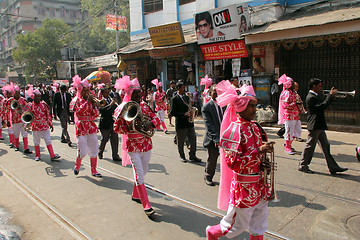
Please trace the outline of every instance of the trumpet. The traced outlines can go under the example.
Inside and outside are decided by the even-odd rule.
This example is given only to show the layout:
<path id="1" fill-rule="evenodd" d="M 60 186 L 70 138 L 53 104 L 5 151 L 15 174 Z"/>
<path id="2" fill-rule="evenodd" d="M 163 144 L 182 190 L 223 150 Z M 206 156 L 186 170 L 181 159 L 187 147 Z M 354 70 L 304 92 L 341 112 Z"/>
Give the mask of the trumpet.
<path id="1" fill-rule="evenodd" d="M 347 96 L 348 95 L 354 97 L 356 92 L 354 89 L 352 92 L 342 91 L 338 91 L 335 96 L 335 97 L 340 98 L 346 98 Z M 330 94 L 331 90 L 323 90 L 323 94 L 327 94 L 326 95 Z"/>
<path id="2" fill-rule="evenodd" d="M 19 104 L 17 100 L 15 99 L 13 99 L 10 103 L 10 108 L 13 110 L 17 109 L 19 106 Z"/>
<path id="3" fill-rule="evenodd" d="M 100 99 L 97 98 L 92 95 L 90 96 L 92 96 L 91 101 L 96 105 L 99 107 L 103 107 L 107 105 L 107 103 L 105 99 L 100 100 Z"/>
<path id="4" fill-rule="evenodd" d="M 34 115 L 30 112 L 26 111 L 28 112 L 24 112 L 21 116 L 21 121 L 25 123 L 25 127 L 23 128 L 27 131 L 30 131 L 30 128 L 32 123 L 34 119 Z"/>
<path id="5" fill-rule="evenodd" d="M 266 163 L 265 164 L 264 173 L 264 184 L 265 188 L 270 188 L 271 190 L 271 194 L 268 199 L 270 201 L 275 202 L 279 202 L 280 200 L 277 196 L 275 188 L 275 176 L 274 172 L 275 172 L 277 166 L 275 162 L 274 152 L 273 150 L 270 154 L 270 158 L 266 155 L 268 154 L 263 154 L 262 162 Z M 270 172 L 268 172 L 266 165 L 270 166 Z"/>
<path id="6" fill-rule="evenodd" d="M 123 103 L 120 105 L 121 109 L 121 113 L 120 114 L 124 119 L 124 120 L 128 122 L 132 122 L 132 127 L 134 131 L 147 137 L 152 137 L 155 133 L 154 129 L 146 130 L 145 129 L 145 124 L 149 121 L 150 121 L 147 116 L 142 114 L 140 108 L 139 104 L 134 101 L 129 101 L 131 102 Z M 140 128 L 138 127 L 136 126 L 140 126 Z"/>

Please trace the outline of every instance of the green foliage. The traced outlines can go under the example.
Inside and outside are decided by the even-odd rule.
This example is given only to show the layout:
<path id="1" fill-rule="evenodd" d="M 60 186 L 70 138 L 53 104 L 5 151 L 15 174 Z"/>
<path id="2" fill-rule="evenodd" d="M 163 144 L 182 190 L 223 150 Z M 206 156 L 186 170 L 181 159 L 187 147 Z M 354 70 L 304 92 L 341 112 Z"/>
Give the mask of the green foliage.
<path id="1" fill-rule="evenodd" d="M 116 51 L 116 33 L 113 31 L 105 31 L 106 18 L 106 14 L 115 14 L 114 5 L 114 0 L 82 0 L 81 3 L 82 11 L 89 13 L 88 20 L 88 26 L 82 22 L 81 25 L 77 26 L 76 29 L 81 29 L 81 31 L 75 31 L 74 33 L 78 41 L 78 45 L 85 58 L 86 57 L 95 56 L 112 53 Z M 128 28 L 129 30 L 129 5 L 128 1 L 117 0 L 118 7 L 117 14 L 127 17 Z M 119 48 L 126 46 L 129 42 L 129 31 L 127 32 L 118 32 Z"/>
<path id="2" fill-rule="evenodd" d="M 24 35 L 19 35 L 16 40 L 18 47 L 12 52 L 12 56 L 15 61 L 25 66 L 25 74 L 38 76 L 42 75 L 51 78 L 56 77 L 56 64 L 61 59 L 60 50 L 67 40 L 63 33 L 70 31 L 70 26 L 66 24 L 63 20 L 53 19 L 46 19 L 42 22 L 42 26 L 38 28 L 33 32 L 29 32 Z"/>

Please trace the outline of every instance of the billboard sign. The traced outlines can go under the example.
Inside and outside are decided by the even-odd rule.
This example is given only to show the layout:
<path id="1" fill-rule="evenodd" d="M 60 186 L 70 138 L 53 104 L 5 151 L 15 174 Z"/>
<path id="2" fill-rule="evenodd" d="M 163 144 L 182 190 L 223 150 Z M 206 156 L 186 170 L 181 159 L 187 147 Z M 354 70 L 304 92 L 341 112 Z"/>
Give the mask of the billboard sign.
<path id="1" fill-rule="evenodd" d="M 249 30 L 250 22 L 248 8 L 248 4 L 243 4 L 239 5 L 232 5 L 230 6 L 197 13 L 194 16 L 195 25 L 196 33 L 198 44 L 212 43 L 221 41 L 225 41 L 235 39 L 240 37 L 244 33 Z"/>
<path id="2" fill-rule="evenodd" d="M 126 16 L 122 16 L 118 15 L 119 16 L 107 14 L 106 17 L 106 30 L 115 31 L 117 30 L 122 32 L 126 32 L 127 30 L 127 21 Z"/>
<path id="3" fill-rule="evenodd" d="M 160 26 L 149 28 L 149 32 L 154 47 L 165 46 L 180 44 L 184 42 L 184 37 L 181 24 L 180 22 L 175 22 L 177 23 L 168 24 Z"/>
<path id="4" fill-rule="evenodd" d="M 57 69 L 58 77 L 61 78 L 65 79 L 67 78 L 71 78 L 71 62 L 69 61 L 61 61 L 57 63 Z"/>
<path id="5" fill-rule="evenodd" d="M 216 43 L 203 45 L 200 46 L 203 56 L 203 57 L 205 61 L 212 60 L 229 59 L 234 58 L 241 58 L 248 57 L 248 55 L 246 49 L 244 40 L 239 40 L 235 41 L 232 41 Z"/>

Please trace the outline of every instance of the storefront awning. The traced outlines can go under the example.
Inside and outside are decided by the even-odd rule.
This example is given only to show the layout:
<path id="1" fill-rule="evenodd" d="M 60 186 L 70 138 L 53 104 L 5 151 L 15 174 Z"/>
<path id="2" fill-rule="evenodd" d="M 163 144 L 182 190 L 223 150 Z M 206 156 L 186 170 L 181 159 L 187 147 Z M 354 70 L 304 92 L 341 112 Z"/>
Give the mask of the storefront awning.
<path id="1" fill-rule="evenodd" d="M 158 49 L 173 48 L 174 48 L 186 45 L 193 43 L 197 41 L 196 38 L 195 31 L 190 31 L 188 32 L 184 32 L 184 39 L 185 39 L 184 43 L 179 44 L 175 45 L 159 47 L 153 47 L 151 39 L 145 39 L 138 42 L 133 42 L 126 46 L 120 49 L 119 49 L 118 53 L 121 54 L 130 54 L 142 51 L 146 51 Z"/>
<path id="2" fill-rule="evenodd" d="M 82 69 L 97 69 L 101 67 L 105 67 L 116 66 L 118 63 L 117 57 L 116 53 L 111 53 L 113 54 L 110 54 L 99 56 L 87 58 L 85 60 L 86 63 L 82 64 L 79 64 L 78 67 Z"/>
<path id="3" fill-rule="evenodd" d="M 300 17 L 293 19 L 280 21 L 266 25 L 261 27 L 255 28 L 244 34 L 246 44 L 251 44 L 255 43 L 273 41 L 287 39 L 333 34 L 360 31 L 360 8 L 343 9 L 309 16 Z"/>

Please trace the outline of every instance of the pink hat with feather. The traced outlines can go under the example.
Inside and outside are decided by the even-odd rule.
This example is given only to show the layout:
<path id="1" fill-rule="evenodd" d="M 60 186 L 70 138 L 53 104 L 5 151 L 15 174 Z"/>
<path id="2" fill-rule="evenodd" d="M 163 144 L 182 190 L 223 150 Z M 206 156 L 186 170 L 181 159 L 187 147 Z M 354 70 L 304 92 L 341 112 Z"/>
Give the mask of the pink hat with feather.
<path id="1" fill-rule="evenodd" d="M 126 75 L 122 78 L 117 79 L 115 83 L 115 88 L 124 90 L 125 94 L 123 101 L 124 102 L 128 102 L 131 100 L 131 96 L 134 90 L 136 89 L 140 89 L 140 85 L 137 78 L 130 80 L 130 77 Z"/>
<path id="2" fill-rule="evenodd" d="M 292 83 L 293 79 L 287 76 L 285 75 L 287 74 L 283 74 L 278 80 L 278 85 L 284 84 L 283 85 L 285 89 L 287 89 L 291 87 L 292 85 Z"/>
<path id="3" fill-rule="evenodd" d="M 212 86 L 213 81 L 212 79 L 207 76 L 209 75 L 206 75 L 205 78 L 202 78 L 200 84 L 201 85 L 205 85 L 206 90 L 207 89 L 210 88 L 211 84 Z"/>
<path id="4" fill-rule="evenodd" d="M 154 79 L 150 82 L 156 86 L 156 89 L 159 89 L 159 87 L 162 87 L 162 81 L 161 83 L 158 79 Z"/>
<path id="5" fill-rule="evenodd" d="M 77 75 L 75 75 L 72 79 L 73 81 L 72 85 L 76 90 L 77 88 L 77 96 L 79 97 L 83 88 L 86 87 L 90 87 L 90 85 L 87 79 L 81 80 L 81 78 Z"/>

